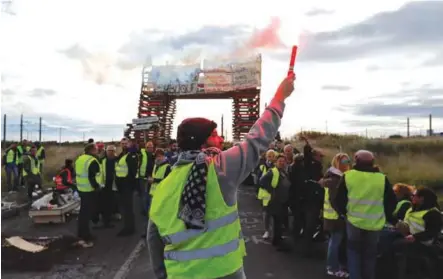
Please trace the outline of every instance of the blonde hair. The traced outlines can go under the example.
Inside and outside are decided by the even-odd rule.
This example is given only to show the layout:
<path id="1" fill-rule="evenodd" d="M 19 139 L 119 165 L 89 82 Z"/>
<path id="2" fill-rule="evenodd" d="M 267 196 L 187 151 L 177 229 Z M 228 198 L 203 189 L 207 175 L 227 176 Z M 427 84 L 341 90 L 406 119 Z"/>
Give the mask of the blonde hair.
<path id="1" fill-rule="evenodd" d="M 333 158 L 331 162 L 331 166 L 337 169 L 339 169 L 340 163 L 344 158 L 346 158 L 350 160 L 350 156 L 346 153 L 337 153 Z"/>
<path id="2" fill-rule="evenodd" d="M 276 156 L 276 152 L 273 150 L 271 149 L 266 152 L 266 157 L 270 155 Z"/>

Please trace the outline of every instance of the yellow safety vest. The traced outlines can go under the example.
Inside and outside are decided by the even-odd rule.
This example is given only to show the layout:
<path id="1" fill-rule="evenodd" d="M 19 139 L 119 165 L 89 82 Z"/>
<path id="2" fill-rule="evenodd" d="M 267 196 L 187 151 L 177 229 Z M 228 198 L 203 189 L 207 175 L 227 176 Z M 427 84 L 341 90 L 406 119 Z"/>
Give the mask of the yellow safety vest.
<path id="1" fill-rule="evenodd" d="M 118 177 L 123 178 L 128 176 L 128 166 L 126 162 L 126 159 L 128 154 L 125 154 L 117 161 L 115 169 L 116 171 L 116 177 Z"/>
<path id="2" fill-rule="evenodd" d="M 43 146 L 40 146 L 36 153 L 37 158 L 38 158 L 40 157 L 42 152 L 43 152 L 44 148 Z M 40 163 L 44 163 L 45 159 L 39 159 Z"/>
<path id="3" fill-rule="evenodd" d="M 25 149 L 27 153 L 28 152 L 29 152 L 31 148 L 29 145 L 28 146 L 27 145 Z"/>
<path id="4" fill-rule="evenodd" d="M 40 172 L 40 162 L 31 156 L 29 155 L 25 155 L 30 158 L 29 159 L 31 163 L 31 173 L 35 175 L 38 175 Z M 24 177 L 28 175 L 24 168 L 22 173 Z"/>
<path id="5" fill-rule="evenodd" d="M 80 192 L 90 192 L 94 191 L 94 189 L 90 183 L 88 178 L 89 168 L 90 164 L 95 161 L 100 165 L 97 159 L 93 156 L 86 154 L 81 154 L 77 159 L 75 163 L 75 167 L 76 179 L 77 187 Z M 96 175 L 96 179 L 99 184 L 101 183 L 101 174 L 100 172 Z"/>
<path id="6" fill-rule="evenodd" d="M 18 144 L 17 149 L 16 164 L 19 164 L 23 163 L 23 154 L 24 156 L 23 148 L 20 144 L 19 146 Z"/>
<path id="7" fill-rule="evenodd" d="M 177 218 L 182 193 L 192 166 L 192 163 L 175 167 L 162 183 L 158 185 L 155 196 L 152 201 L 150 212 L 150 218 L 157 227 L 161 237 L 166 245 L 164 251 L 164 262 L 168 278 L 193 279 L 207 279 L 220 278 L 234 273 L 243 266 L 243 258 L 246 254 L 245 245 L 242 235 L 237 205 L 229 206 L 224 202 L 213 163 L 209 164 L 206 191 L 206 210 L 205 219 L 207 228 L 203 230 L 187 229 L 183 221 Z"/>
<path id="8" fill-rule="evenodd" d="M 157 170 L 157 165 L 154 166 L 153 171 L 152 178 L 155 179 L 164 179 L 165 177 L 165 173 L 169 164 L 162 164 Z M 160 182 L 153 182 L 150 189 L 149 193 L 152 197 L 153 196 L 159 183 Z"/>
<path id="9" fill-rule="evenodd" d="M 347 215 L 347 220 L 356 227 L 364 230 L 375 231 L 381 230 L 384 226 L 386 221 L 383 200 L 384 202 L 385 179 L 385 175 L 377 172 L 364 172 L 355 170 L 351 170 L 346 172 L 344 177 L 348 192 Z"/>
<path id="10" fill-rule="evenodd" d="M 259 200 L 263 200 L 263 197 L 267 195 L 265 194 L 268 193 L 265 189 L 261 188 L 260 187 L 257 195 L 257 197 Z M 261 164 L 259 168 L 261 172 L 261 176 L 260 178 L 264 176 L 266 174 L 267 170 L 267 166 L 265 164 Z"/>
<path id="11" fill-rule="evenodd" d="M 10 149 L 9 149 L 6 154 L 6 163 L 12 163 L 16 160 L 13 159 L 16 158 L 16 152 L 14 150 Z"/>
<path id="12" fill-rule="evenodd" d="M 141 149 L 140 151 L 141 155 L 141 161 L 139 169 L 139 176 L 143 178 L 146 178 L 146 169 L 148 161 L 148 157 L 147 153 L 145 149 Z"/>
<path id="13" fill-rule="evenodd" d="M 408 224 L 410 233 L 413 235 L 421 232 L 425 231 L 425 222 L 423 218 L 423 216 L 427 214 L 430 211 L 434 210 L 438 211 L 438 209 L 437 208 L 433 208 L 425 210 L 416 211 L 412 211 L 412 207 L 406 212 L 404 222 Z"/>
<path id="14" fill-rule="evenodd" d="M 106 166 L 107 158 L 105 158 L 107 157 L 103 158 L 101 166 L 102 172 L 102 181 L 104 185 L 106 182 Z M 117 189 L 115 182 L 115 181 L 114 179 L 112 186 L 112 190 L 116 191 Z"/>
<path id="15" fill-rule="evenodd" d="M 325 187 L 325 193 L 324 202 L 323 215 L 324 219 L 335 220 L 339 219 L 339 215 L 338 214 L 332 207 L 330 201 L 329 190 L 330 189 Z"/>
<path id="16" fill-rule="evenodd" d="M 272 187 L 275 188 L 278 186 L 278 183 L 280 175 L 279 170 L 275 167 L 273 168 L 271 168 L 272 174 L 273 174 L 271 184 Z M 267 190 L 263 189 L 262 201 L 262 205 L 267 207 L 271 199 L 271 195 Z"/>
<path id="17" fill-rule="evenodd" d="M 398 212 L 403 205 L 403 204 L 407 203 L 410 204 L 412 203 L 408 200 L 402 200 L 398 202 L 395 209 L 393 213 L 393 215 L 397 215 L 398 213 Z"/>

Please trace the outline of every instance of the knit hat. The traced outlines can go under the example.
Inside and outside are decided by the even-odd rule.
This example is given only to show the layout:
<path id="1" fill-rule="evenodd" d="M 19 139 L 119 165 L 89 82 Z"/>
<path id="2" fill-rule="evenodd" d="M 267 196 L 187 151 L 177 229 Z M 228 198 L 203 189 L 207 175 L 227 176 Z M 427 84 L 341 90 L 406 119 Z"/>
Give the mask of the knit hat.
<path id="1" fill-rule="evenodd" d="M 207 140 L 215 128 L 217 128 L 217 124 L 210 120 L 203 118 L 189 118 L 182 121 L 177 130 L 177 142 L 179 147 L 182 151 L 193 150 L 197 150 L 201 149 L 201 147 Z"/>

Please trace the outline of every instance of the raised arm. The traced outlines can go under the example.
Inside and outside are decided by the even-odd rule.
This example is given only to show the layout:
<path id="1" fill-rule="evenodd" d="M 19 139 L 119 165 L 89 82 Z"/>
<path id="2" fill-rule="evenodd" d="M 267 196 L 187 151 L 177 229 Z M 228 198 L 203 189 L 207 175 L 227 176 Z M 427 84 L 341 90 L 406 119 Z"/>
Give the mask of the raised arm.
<path id="1" fill-rule="evenodd" d="M 260 160 L 260 155 L 267 150 L 270 143 L 274 140 L 280 125 L 285 105 L 284 102 L 286 98 L 290 96 L 294 88 L 293 84 L 294 75 L 283 80 L 270 104 L 253 126 L 246 137 L 244 141 L 223 152 L 218 156 L 216 156 L 215 161 L 220 187 L 225 200 L 228 204 L 232 204 L 236 202 L 236 192 L 238 187 L 257 166 Z"/>

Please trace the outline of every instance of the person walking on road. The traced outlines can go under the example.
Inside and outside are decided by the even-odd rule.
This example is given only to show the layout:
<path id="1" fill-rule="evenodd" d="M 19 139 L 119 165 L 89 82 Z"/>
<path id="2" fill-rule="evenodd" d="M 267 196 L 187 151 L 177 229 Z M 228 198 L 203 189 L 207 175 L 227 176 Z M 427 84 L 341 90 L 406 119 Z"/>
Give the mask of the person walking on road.
<path id="1" fill-rule="evenodd" d="M 91 235 L 89 223 L 96 211 L 97 196 L 96 193 L 100 190 L 101 175 L 100 170 L 101 172 L 100 164 L 97 159 L 97 149 L 95 144 L 87 144 L 84 149 L 84 153 L 78 157 L 75 163 L 75 168 L 77 188 L 81 199 L 80 210 L 78 218 L 78 236 L 80 240 L 78 244 L 84 248 L 93 247 L 93 236 Z"/>
<path id="2" fill-rule="evenodd" d="M 123 229 L 119 232 L 117 236 L 128 236 L 135 233 L 135 220 L 133 205 L 133 195 L 137 185 L 137 176 L 139 168 L 138 162 L 137 149 L 133 140 L 122 141 L 122 151 L 117 159 L 115 170 L 116 172 L 116 183 L 121 201 L 122 210 L 124 225 Z"/>
<path id="3" fill-rule="evenodd" d="M 276 135 L 283 115 L 285 99 L 290 96 L 294 88 L 294 75 L 283 80 L 270 104 L 251 129 L 244 141 L 225 151 L 219 151 L 216 155 L 212 149 L 210 155 L 200 151 L 217 125 L 212 121 L 202 118 L 185 119 L 179 126 L 177 132 L 178 145 L 181 150 L 178 161 L 167 178 L 158 186 L 150 208 L 150 220 L 148 228 L 147 238 L 152 266 L 157 279 L 178 278 L 207 279 L 220 278 L 241 279 L 246 278 L 243 267 L 243 258 L 246 254 L 237 207 L 237 191 L 239 186 L 259 163 L 260 155 L 267 150 L 268 146 Z"/>
<path id="4" fill-rule="evenodd" d="M 168 160 L 165 155 L 165 151 L 162 149 L 156 149 L 155 154 L 155 165 L 153 170 L 152 175 L 149 179 L 149 183 L 151 183 L 150 193 L 151 197 L 153 197 L 155 193 L 157 186 L 162 181 L 168 176 L 171 171 L 171 167 Z"/>
<path id="5" fill-rule="evenodd" d="M 351 279 L 375 279 L 375 274 L 377 247 L 380 233 L 387 221 L 391 221 L 393 212 L 396 206 L 396 198 L 391 185 L 387 177 L 374 166 L 374 156 L 371 151 L 363 150 L 359 150 L 354 157 L 355 165 L 352 170 L 348 171 L 344 174 L 338 187 L 337 194 L 332 204 L 333 208 L 341 215 L 346 216 L 347 252 L 349 274 Z"/>
<path id="6" fill-rule="evenodd" d="M 35 145 L 37 149 L 37 151 L 36 155 L 40 162 L 40 173 L 43 174 L 43 169 L 46 157 L 46 154 L 44 146 L 39 142 L 35 142 Z"/>

